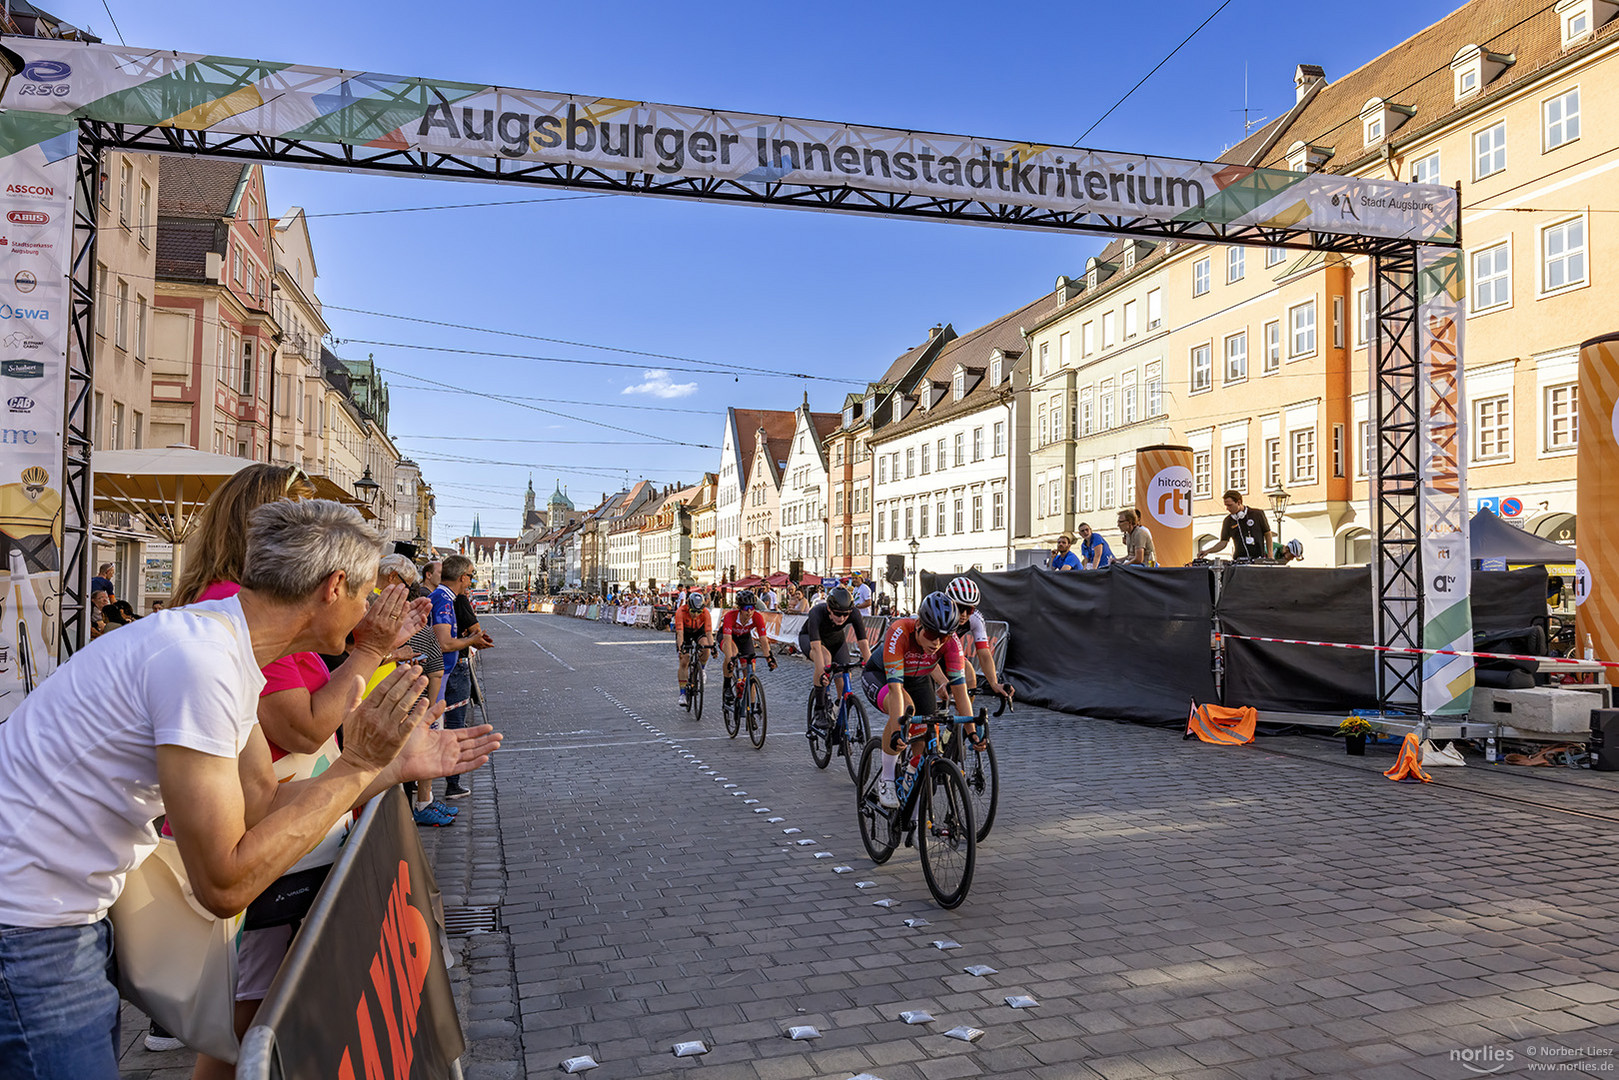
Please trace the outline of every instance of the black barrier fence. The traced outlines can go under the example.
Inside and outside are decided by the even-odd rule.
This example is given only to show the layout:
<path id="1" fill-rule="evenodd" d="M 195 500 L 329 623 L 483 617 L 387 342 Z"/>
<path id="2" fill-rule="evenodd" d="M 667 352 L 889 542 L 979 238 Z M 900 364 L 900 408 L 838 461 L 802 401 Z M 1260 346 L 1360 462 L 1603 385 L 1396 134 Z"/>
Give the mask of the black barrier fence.
<path id="1" fill-rule="evenodd" d="M 464 1042 L 445 964 L 435 882 L 403 792 L 396 786 L 368 803 L 302 926 L 244 1041 L 236 1075 L 244 1080 L 286 1080 L 307 1077 L 360 1080 L 382 1077 L 416 1077 L 434 1080 L 456 1076 Z"/>
<path id="2" fill-rule="evenodd" d="M 1271 565 L 1142 569 L 1117 567 L 1102 571 L 1054 573 L 1036 568 L 967 575 L 979 584 L 984 617 L 1006 621 L 1011 629 L 1005 667 L 1022 699 L 1041 706 L 1103 718 L 1164 722 L 1181 720 L 1193 700 L 1293 712 L 1339 712 L 1377 706 L 1375 653 L 1244 641 L 1239 636 L 1281 637 L 1372 645 L 1374 597 L 1369 567 L 1314 569 Z M 1471 581 L 1475 629 L 1480 632 L 1507 632 L 1546 622 L 1546 574 L 1539 567 L 1509 571 L 1473 571 Z M 1213 679 L 1215 617 L 1223 633 L 1224 693 L 1217 695 Z M 949 577 L 921 572 L 923 591 L 944 588 Z M 1216 604 L 1215 573 L 1223 573 Z"/>

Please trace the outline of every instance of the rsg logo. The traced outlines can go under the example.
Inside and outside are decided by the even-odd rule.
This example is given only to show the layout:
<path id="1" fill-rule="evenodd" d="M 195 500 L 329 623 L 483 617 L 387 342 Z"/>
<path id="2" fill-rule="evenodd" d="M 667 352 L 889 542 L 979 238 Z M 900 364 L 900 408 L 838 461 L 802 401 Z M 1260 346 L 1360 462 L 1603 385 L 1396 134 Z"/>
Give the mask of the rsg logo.
<path id="1" fill-rule="evenodd" d="M 53 60 L 37 60 L 27 64 L 21 74 L 26 82 L 19 85 L 18 96 L 66 96 L 72 87 L 65 81 L 71 76 L 71 67 L 67 63 Z"/>
<path id="2" fill-rule="evenodd" d="M 1191 470 L 1184 466 L 1172 465 L 1157 472 L 1148 483 L 1146 504 L 1153 517 L 1169 528 L 1184 528 L 1192 525 L 1192 500 L 1193 480 Z"/>

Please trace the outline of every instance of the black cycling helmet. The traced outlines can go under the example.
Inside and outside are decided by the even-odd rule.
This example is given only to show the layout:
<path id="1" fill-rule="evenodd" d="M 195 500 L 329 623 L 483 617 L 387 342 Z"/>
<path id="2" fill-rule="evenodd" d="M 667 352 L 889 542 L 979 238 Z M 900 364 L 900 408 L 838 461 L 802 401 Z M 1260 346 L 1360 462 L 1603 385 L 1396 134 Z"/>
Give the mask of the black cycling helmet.
<path id="1" fill-rule="evenodd" d="M 750 590 L 743 590 L 737 594 L 736 603 L 738 608 L 749 607 L 756 607 L 757 601 L 755 594 Z"/>
<path id="2" fill-rule="evenodd" d="M 827 593 L 826 603 L 829 610 L 839 614 L 847 614 L 853 611 L 855 606 L 855 601 L 851 590 L 841 585 L 833 588 Z"/>
<path id="3" fill-rule="evenodd" d="M 954 601 L 945 592 L 934 592 L 924 597 L 918 609 L 917 619 L 922 628 L 936 636 L 944 636 L 954 631 L 959 621 Z"/>
<path id="4" fill-rule="evenodd" d="M 705 604 L 705 598 L 703 593 L 699 590 L 693 590 L 688 593 L 686 604 L 688 609 L 694 613 L 701 612 Z"/>

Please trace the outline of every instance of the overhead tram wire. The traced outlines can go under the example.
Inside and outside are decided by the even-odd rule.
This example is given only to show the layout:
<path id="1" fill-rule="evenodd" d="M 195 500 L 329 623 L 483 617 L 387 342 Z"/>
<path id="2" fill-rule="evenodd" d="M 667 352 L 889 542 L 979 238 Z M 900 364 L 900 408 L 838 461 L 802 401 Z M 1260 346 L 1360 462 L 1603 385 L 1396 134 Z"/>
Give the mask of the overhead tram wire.
<path id="1" fill-rule="evenodd" d="M 1173 49 L 1166 55 L 1133 86 L 1127 91 L 1096 121 L 1070 145 L 1076 147 L 1109 116 L 1173 57 L 1233 1 L 1224 0 L 1217 8 Z"/>
<path id="2" fill-rule="evenodd" d="M 633 405 L 616 401 L 566 399 L 531 397 L 520 395 L 502 395 L 503 399 L 515 402 L 540 402 L 641 411 L 663 412 L 707 416 L 723 416 L 723 410 L 688 409 L 666 406 Z M 422 376 L 379 365 L 378 370 L 385 374 L 413 380 L 424 381 Z M 474 392 L 452 387 L 435 387 L 439 392 L 454 394 L 469 394 Z"/>
<path id="3" fill-rule="evenodd" d="M 441 440 L 462 442 L 538 444 L 559 445 L 625 446 L 662 445 L 651 440 L 578 440 L 459 436 L 420 435 L 393 433 L 391 437 L 397 440 Z"/>

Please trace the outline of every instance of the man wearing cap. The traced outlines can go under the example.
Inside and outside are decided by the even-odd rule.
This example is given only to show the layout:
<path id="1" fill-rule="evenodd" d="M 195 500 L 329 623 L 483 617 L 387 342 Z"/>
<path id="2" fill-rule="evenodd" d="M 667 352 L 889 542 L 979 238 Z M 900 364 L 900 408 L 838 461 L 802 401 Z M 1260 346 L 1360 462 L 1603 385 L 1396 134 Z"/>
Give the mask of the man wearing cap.
<path id="1" fill-rule="evenodd" d="M 1048 568 L 1054 571 L 1078 570 L 1083 568 L 1080 558 L 1071 551 L 1071 547 L 1073 540 L 1072 536 L 1065 533 L 1058 537 L 1055 550 L 1051 554 L 1048 561 Z"/>
<path id="2" fill-rule="evenodd" d="M 855 570 L 850 581 L 850 587 L 854 595 L 856 609 L 862 619 L 872 617 L 872 591 L 869 585 L 865 582 L 862 572 Z"/>

